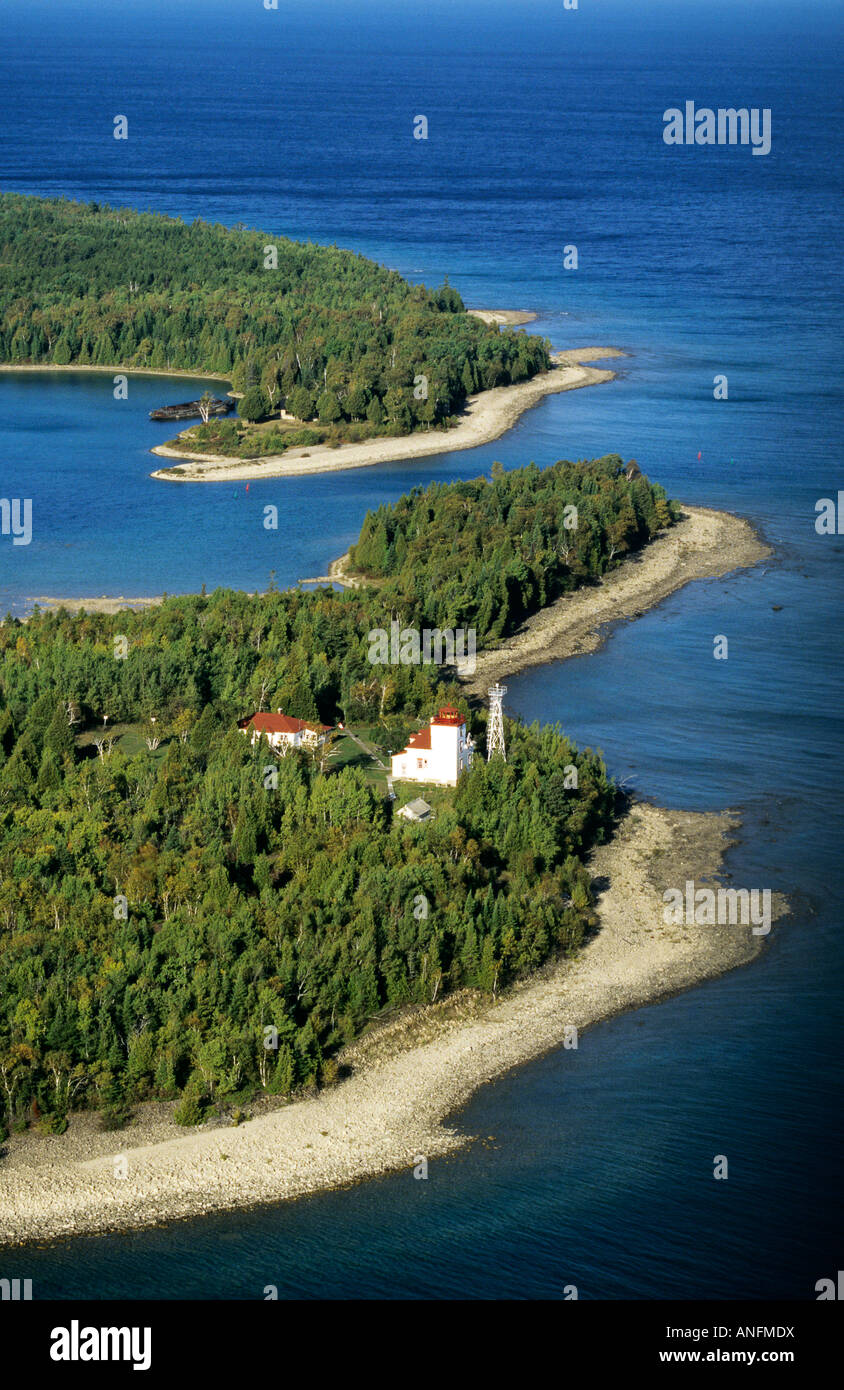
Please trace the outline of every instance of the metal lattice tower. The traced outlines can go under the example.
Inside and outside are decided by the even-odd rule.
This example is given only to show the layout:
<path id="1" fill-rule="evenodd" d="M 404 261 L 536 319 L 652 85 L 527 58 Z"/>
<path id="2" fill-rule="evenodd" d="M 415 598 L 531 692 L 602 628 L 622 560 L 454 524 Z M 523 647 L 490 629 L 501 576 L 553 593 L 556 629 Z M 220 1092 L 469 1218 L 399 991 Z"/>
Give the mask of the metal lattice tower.
<path id="1" fill-rule="evenodd" d="M 503 698 L 507 691 L 507 686 L 498 683 L 488 691 L 490 699 L 489 716 L 487 727 L 487 761 L 490 761 L 494 753 L 499 753 L 506 763 L 506 755 L 504 737 L 502 705 Z"/>

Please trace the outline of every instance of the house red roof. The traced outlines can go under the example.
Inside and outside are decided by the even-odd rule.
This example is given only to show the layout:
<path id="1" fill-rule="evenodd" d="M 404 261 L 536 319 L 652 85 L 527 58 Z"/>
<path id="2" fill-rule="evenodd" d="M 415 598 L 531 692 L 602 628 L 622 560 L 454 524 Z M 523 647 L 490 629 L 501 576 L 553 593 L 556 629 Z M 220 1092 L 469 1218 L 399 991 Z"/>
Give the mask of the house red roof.
<path id="1" fill-rule="evenodd" d="M 243 720 L 239 721 L 238 728 L 245 729 L 251 726 L 260 733 L 279 733 L 292 734 L 307 731 L 327 732 L 330 727 L 317 722 L 300 720 L 286 715 L 279 711 L 278 713 L 258 712 Z"/>

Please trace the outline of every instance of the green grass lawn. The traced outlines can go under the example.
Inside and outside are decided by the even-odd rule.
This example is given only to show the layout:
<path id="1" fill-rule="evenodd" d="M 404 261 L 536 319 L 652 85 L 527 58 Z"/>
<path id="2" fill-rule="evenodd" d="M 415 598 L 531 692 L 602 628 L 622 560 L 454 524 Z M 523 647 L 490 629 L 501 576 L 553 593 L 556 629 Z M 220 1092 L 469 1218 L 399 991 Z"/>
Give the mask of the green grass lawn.
<path id="1" fill-rule="evenodd" d="M 387 795 L 387 771 L 383 768 L 356 743 L 345 731 L 340 734 L 335 744 L 329 764 L 329 768 L 341 769 L 345 767 L 360 768 L 370 785 L 382 795 Z M 353 732 L 364 738 L 363 731 L 354 728 Z M 389 766 L 388 758 L 383 757 L 383 761 Z"/>
<path id="2" fill-rule="evenodd" d="M 388 775 L 389 761 L 385 748 L 379 752 L 388 769 L 382 768 L 360 748 L 345 731 L 337 740 L 330 765 L 338 769 L 347 766 L 361 768 L 370 784 L 381 796 L 388 796 Z M 454 789 L 434 784 L 420 783 L 408 780 L 400 780 L 393 783 L 395 797 L 394 810 L 419 797 L 423 798 L 436 811 L 452 804 Z M 351 731 L 367 742 L 376 742 L 371 736 L 375 734 L 381 740 L 384 736 L 383 729 L 372 729 L 355 726 Z M 398 741 L 393 751 L 399 751 L 402 744 Z"/>
<path id="3" fill-rule="evenodd" d="M 164 756 L 169 739 L 165 737 L 157 749 L 151 752 L 147 747 L 144 735 L 144 724 L 140 723 L 119 723 L 110 724 L 103 730 L 102 724 L 93 725 L 76 735 L 77 747 L 81 749 L 92 748 L 96 740 L 103 732 L 115 740 L 113 748 L 118 749 L 127 757 L 131 758 L 142 752 L 148 756 L 157 760 Z"/>
<path id="4" fill-rule="evenodd" d="M 406 780 L 398 780 L 393 783 L 396 796 L 396 800 L 394 804 L 394 812 L 411 801 L 420 798 L 426 801 L 435 813 L 450 806 L 453 801 L 455 788 Z"/>
<path id="5" fill-rule="evenodd" d="M 338 770 L 344 767 L 358 767 L 364 770 L 372 766 L 372 761 L 346 733 L 341 733 L 335 743 L 329 765 L 330 767 Z"/>
<path id="6" fill-rule="evenodd" d="M 352 726 L 351 730 L 341 732 L 334 745 L 327 768 L 339 770 L 347 766 L 360 769 L 371 787 L 381 796 L 387 797 L 390 765 L 388 748 L 397 753 L 406 742 L 401 733 L 378 726 Z M 105 732 L 115 740 L 114 747 L 130 758 L 140 754 L 158 761 L 165 756 L 171 738 L 165 737 L 157 749 L 150 752 L 144 738 L 145 723 L 118 723 L 107 726 Z M 402 780 L 394 785 L 397 807 L 420 795 L 436 809 L 450 794 L 452 789 Z M 99 722 L 76 734 L 77 748 L 93 750 L 95 741 L 104 731 Z M 384 767 L 349 736 L 350 732 L 375 749 Z"/>

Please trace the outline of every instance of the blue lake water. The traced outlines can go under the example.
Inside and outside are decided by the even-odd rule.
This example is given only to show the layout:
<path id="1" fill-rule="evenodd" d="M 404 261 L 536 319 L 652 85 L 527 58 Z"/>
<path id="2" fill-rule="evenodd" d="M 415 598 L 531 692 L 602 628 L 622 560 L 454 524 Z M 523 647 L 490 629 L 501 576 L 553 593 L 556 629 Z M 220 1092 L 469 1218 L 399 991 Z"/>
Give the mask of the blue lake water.
<path id="1" fill-rule="evenodd" d="M 128 401 L 115 401 L 107 374 L 0 374 L 0 494 L 33 497 L 33 542 L 26 548 L 0 541 L 0 607 L 19 613 L 38 594 L 140 594 L 293 581 L 319 572 L 356 537 L 365 509 L 430 479 L 475 476 L 500 458 L 507 467 L 620 451 L 686 502 L 731 508 L 752 518 L 776 550 L 757 570 L 689 587 L 613 635 L 599 653 L 510 678 L 507 705 L 527 718 L 560 721 L 577 740 L 603 749 L 612 771 L 647 798 L 692 809 L 739 807 L 745 829 L 728 862 L 737 882 L 783 890 L 794 908 L 752 967 L 587 1032 L 578 1051 L 557 1053 L 480 1092 L 459 1119 L 469 1134 L 494 1136 L 433 1167 L 427 1184 L 404 1174 L 287 1206 L 2 1256 L 2 1274 L 34 1278 L 36 1295 L 261 1297 L 267 1283 L 284 1296 L 556 1297 L 572 1282 L 584 1297 L 813 1297 L 814 1282 L 840 1268 L 842 954 L 840 633 L 844 537 L 816 535 L 814 503 L 840 486 L 841 288 L 834 249 L 841 188 L 840 16 L 832 6 L 705 4 L 632 6 L 539 4 L 327 5 L 319 17 L 220 3 L 157 7 L 124 15 L 82 0 L 46 17 L 9 0 L 9 41 L 0 55 L 0 187 L 157 209 L 351 246 L 430 284 L 447 274 L 471 306 L 534 308 L 555 345 L 614 344 L 631 353 L 613 384 L 547 399 L 495 445 L 427 460 L 309 478 L 191 486 L 151 480 L 149 447 L 171 431 L 147 420 L 151 407 L 186 397 L 187 381 L 132 376 Z M 746 149 L 668 149 L 661 140 L 663 109 L 686 101 L 772 108 L 773 151 L 761 159 Z M 109 134 L 114 113 L 128 113 L 131 139 L 122 147 Z M 415 113 L 429 114 L 430 140 L 412 141 Z M 262 507 L 279 505 L 280 531 L 263 531 Z M 714 1154 L 729 1156 L 730 1180 L 712 1181 Z M 562 270 L 563 245 L 578 245 L 579 270 Z M 729 636 L 729 660 L 712 660 L 714 635 Z M 729 400 L 713 400 L 715 374 L 728 375 Z"/>

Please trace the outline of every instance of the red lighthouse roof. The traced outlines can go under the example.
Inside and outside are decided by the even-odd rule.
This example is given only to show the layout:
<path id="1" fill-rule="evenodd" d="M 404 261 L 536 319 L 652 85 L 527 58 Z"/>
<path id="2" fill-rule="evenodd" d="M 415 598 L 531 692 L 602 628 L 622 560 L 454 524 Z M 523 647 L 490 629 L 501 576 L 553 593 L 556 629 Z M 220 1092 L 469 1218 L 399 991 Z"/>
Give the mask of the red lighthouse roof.
<path id="1" fill-rule="evenodd" d="M 439 710 L 436 716 L 431 721 L 433 725 L 446 726 L 457 726 L 462 725 L 465 721 L 463 715 L 452 705 L 447 705 Z"/>
<path id="2" fill-rule="evenodd" d="M 408 743 L 406 751 L 410 749 L 431 749 L 431 742 L 430 727 L 426 727 L 410 737 Z"/>

